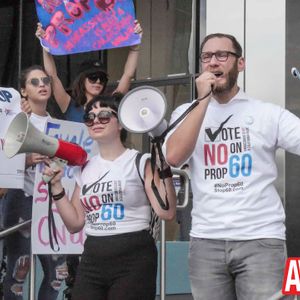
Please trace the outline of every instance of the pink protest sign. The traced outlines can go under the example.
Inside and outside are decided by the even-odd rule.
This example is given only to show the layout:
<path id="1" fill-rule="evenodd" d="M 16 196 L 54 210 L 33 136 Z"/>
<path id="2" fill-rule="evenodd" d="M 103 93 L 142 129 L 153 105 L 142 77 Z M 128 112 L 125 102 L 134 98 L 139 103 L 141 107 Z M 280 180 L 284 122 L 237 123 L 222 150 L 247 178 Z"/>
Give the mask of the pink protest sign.
<path id="1" fill-rule="evenodd" d="M 42 41 L 42 45 L 49 50 L 52 55 L 61 55 L 84 52 L 128 46 L 140 43 L 140 36 L 134 33 L 134 22 L 135 18 L 134 7 L 132 0 L 35 0 L 38 17 L 46 32 L 46 36 Z"/>

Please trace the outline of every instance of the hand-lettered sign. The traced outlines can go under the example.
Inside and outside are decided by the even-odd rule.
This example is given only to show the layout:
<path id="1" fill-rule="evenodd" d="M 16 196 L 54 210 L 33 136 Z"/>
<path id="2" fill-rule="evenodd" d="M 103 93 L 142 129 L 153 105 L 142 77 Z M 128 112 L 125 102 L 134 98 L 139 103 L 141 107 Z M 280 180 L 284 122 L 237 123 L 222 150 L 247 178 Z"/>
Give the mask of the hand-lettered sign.
<path id="1" fill-rule="evenodd" d="M 36 169 L 36 173 L 33 198 L 32 223 L 31 230 L 32 252 L 34 254 L 80 254 L 83 249 L 83 245 L 85 238 L 84 230 L 74 234 L 69 233 L 60 216 L 56 206 L 56 202 L 52 203 L 52 209 L 56 228 L 55 230 L 59 247 L 59 251 L 57 252 L 52 249 L 50 245 L 49 230 L 48 224 L 49 220 L 48 213 L 48 206 L 49 198 L 47 185 L 42 179 L 43 165 L 39 164 Z M 45 131 L 47 135 L 70 142 L 76 143 L 86 150 L 90 158 L 98 152 L 98 147 L 97 145 L 88 134 L 86 126 L 82 123 L 78 123 L 67 121 L 53 119 L 48 122 Z M 73 175 L 74 169 L 77 167 L 65 166 L 62 181 L 64 188 L 69 199 L 71 198 L 75 185 L 75 179 Z"/>
<path id="2" fill-rule="evenodd" d="M 3 151 L 4 143 L 4 138 L 10 123 L 13 119 L 21 110 L 20 103 L 21 97 L 18 91 L 12 88 L 8 88 L 0 87 L 0 149 L 0 188 L 24 188 L 24 178 L 25 158 L 25 154 L 19 154 L 14 157 L 10 159 L 6 157 Z"/>
<path id="3" fill-rule="evenodd" d="M 40 42 L 51 54 L 60 55 L 84 52 L 128 46 L 140 43 L 140 36 L 134 33 L 134 22 L 135 18 L 134 7 L 132 0 L 35 0 L 38 17 L 46 33 L 45 38 Z"/>

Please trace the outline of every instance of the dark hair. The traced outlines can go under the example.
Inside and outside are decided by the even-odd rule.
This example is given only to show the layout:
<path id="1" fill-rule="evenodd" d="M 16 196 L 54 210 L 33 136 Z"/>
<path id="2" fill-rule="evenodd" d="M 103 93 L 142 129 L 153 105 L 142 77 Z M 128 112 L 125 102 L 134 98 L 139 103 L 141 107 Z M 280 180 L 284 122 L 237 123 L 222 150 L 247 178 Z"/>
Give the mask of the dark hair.
<path id="1" fill-rule="evenodd" d="M 123 97 L 123 94 L 119 93 L 115 93 L 112 95 L 100 95 L 96 96 L 86 104 L 85 110 L 85 114 L 88 114 L 96 105 L 94 104 L 99 103 L 101 107 L 108 107 L 115 111 L 116 112 L 118 112 L 119 105 Z M 121 129 L 120 138 L 122 143 L 125 144 L 127 136 L 127 131 L 123 128 Z"/>
<path id="2" fill-rule="evenodd" d="M 29 73 L 30 73 L 35 70 L 39 70 L 44 72 L 47 76 L 49 76 L 48 74 L 42 66 L 38 65 L 33 65 L 21 71 L 20 78 L 19 77 L 20 88 L 25 88 L 26 86 L 26 82 L 28 78 Z"/>
<path id="3" fill-rule="evenodd" d="M 233 47 L 236 52 L 236 53 L 240 58 L 242 55 L 242 48 L 240 44 L 234 36 L 229 34 L 219 33 L 213 33 L 215 34 L 210 34 L 205 37 L 202 42 L 200 46 L 200 53 L 202 53 L 203 48 L 207 41 L 213 38 L 226 38 L 230 40 L 231 40 Z"/>
<path id="4" fill-rule="evenodd" d="M 85 80 L 87 77 L 87 75 L 97 73 L 102 73 L 103 77 L 103 79 L 100 83 L 104 86 L 101 92 L 102 95 L 104 93 L 108 80 L 108 75 L 104 69 L 103 65 L 98 61 L 92 60 L 86 60 L 80 65 L 79 69 L 79 73 L 77 77 L 75 79 L 72 85 L 72 90 L 71 95 L 75 102 L 75 106 L 80 106 L 85 105 L 87 101 L 86 94 L 85 84 Z"/>

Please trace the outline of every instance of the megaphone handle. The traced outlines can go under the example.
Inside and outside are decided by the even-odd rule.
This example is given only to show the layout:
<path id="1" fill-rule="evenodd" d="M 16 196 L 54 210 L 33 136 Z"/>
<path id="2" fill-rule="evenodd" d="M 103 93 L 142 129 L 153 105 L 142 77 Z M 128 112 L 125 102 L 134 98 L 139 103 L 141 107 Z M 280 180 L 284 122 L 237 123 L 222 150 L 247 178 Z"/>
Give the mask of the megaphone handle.
<path id="1" fill-rule="evenodd" d="M 152 174 L 151 187 L 154 194 L 160 206 L 163 210 L 167 210 L 169 209 L 169 205 L 167 192 L 165 182 L 163 178 L 163 182 L 165 189 L 166 194 L 165 199 L 166 204 L 161 197 L 157 188 L 154 181 L 154 175 L 156 163 L 156 154 L 155 147 L 156 145 L 160 158 L 161 162 L 163 162 L 163 155 L 161 150 L 161 146 L 159 142 L 155 142 L 157 143 L 153 143 L 151 151 L 151 168 Z"/>
<path id="2" fill-rule="evenodd" d="M 54 170 L 58 168 L 64 168 L 64 167 L 67 163 L 67 161 L 56 157 L 54 157 L 51 162 L 49 166 L 52 170 Z M 49 183 L 50 181 L 54 176 L 53 174 L 53 176 L 43 175 L 42 178 L 45 183 Z"/>

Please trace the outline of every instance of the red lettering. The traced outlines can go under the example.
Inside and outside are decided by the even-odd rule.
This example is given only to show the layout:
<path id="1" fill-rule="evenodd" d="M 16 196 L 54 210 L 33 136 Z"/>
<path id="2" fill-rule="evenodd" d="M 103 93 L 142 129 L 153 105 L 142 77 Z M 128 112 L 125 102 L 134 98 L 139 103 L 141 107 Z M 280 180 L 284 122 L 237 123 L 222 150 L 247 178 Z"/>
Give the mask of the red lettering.
<path id="1" fill-rule="evenodd" d="M 41 196 L 34 199 L 35 203 L 42 202 L 43 202 L 47 201 L 48 195 L 48 189 L 47 189 L 43 187 L 47 184 L 43 181 L 42 181 L 38 183 L 37 192 L 38 190 L 39 194 L 44 194 L 44 196 Z"/>
<path id="2" fill-rule="evenodd" d="M 82 9 L 86 11 L 90 11 L 89 0 L 76 0 L 75 2 L 81 5 Z"/>
<path id="3" fill-rule="evenodd" d="M 67 2 L 65 5 L 67 11 L 69 15 L 75 18 L 76 19 L 77 19 L 81 18 L 83 14 L 81 6 L 78 4 L 70 2 Z"/>
<path id="4" fill-rule="evenodd" d="M 300 258 L 298 257 L 292 257 L 287 259 L 285 269 L 283 284 L 282 289 L 282 293 L 285 295 L 300 295 Z"/>
<path id="5" fill-rule="evenodd" d="M 204 147 L 204 162 L 206 166 L 209 165 L 214 166 L 216 163 L 216 158 L 218 164 L 222 165 L 228 162 L 228 152 L 226 144 L 221 144 L 217 145 L 215 144 L 209 145 L 211 144 L 205 144 Z"/>
<path id="6" fill-rule="evenodd" d="M 49 27 L 48 25 L 45 31 L 45 39 L 51 46 L 55 48 L 58 47 L 58 42 L 56 38 L 56 30 L 54 26 L 53 25 L 49 25 Z"/>
<path id="7" fill-rule="evenodd" d="M 86 197 L 84 197 L 80 199 L 82 204 L 84 207 L 85 208 L 89 211 L 93 211 L 93 209 L 88 203 L 88 201 Z"/>
<path id="8" fill-rule="evenodd" d="M 79 232 L 74 234 L 70 234 L 67 229 L 65 225 L 59 221 L 58 217 L 59 213 L 55 210 L 53 210 L 54 216 L 56 216 L 56 221 L 57 220 L 56 224 L 61 224 L 61 226 L 60 227 L 56 226 L 56 234 L 58 239 L 58 243 L 59 245 L 63 245 L 65 246 L 69 244 L 74 244 L 74 245 L 78 244 L 83 245 L 84 241 L 84 232 L 82 231 Z M 44 246 L 49 246 L 50 244 L 49 240 L 48 223 L 48 216 L 45 216 L 40 219 L 38 226 L 38 238 L 40 243 Z"/>
<path id="9" fill-rule="evenodd" d="M 94 195 L 90 197 L 89 200 L 90 203 L 94 210 L 99 210 L 102 204 L 101 204 L 98 196 Z"/>
<path id="10" fill-rule="evenodd" d="M 206 166 L 210 164 L 211 166 L 214 166 L 215 164 L 215 144 L 211 145 L 212 146 L 211 148 L 209 144 L 204 144 L 204 162 Z M 208 161 L 209 158 L 210 163 Z"/>
<path id="11" fill-rule="evenodd" d="M 66 35 L 67 35 L 71 34 L 72 30 L 66 25 L 72 24 L 75 22 L 71 19 L 66 19 L 61 11 L 57 11 L 52 17 L 50 22 L 53 27 L 61 32 Z"/>
<path id="12" fill-rule="evenodd" d="M 220 144 L 219 146 L 218 144 L 217 150 L 218 154 L 217 159 L 219 164 L 221 165 L 227 163 L 228 159 L 228 155 L 227 146 L 224 144 Z"/>

